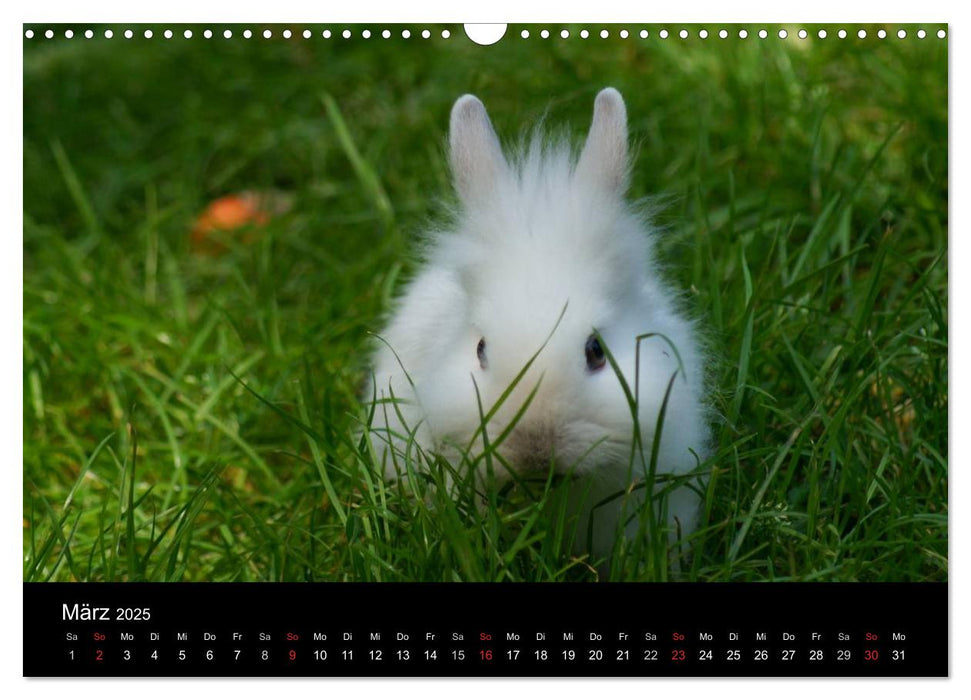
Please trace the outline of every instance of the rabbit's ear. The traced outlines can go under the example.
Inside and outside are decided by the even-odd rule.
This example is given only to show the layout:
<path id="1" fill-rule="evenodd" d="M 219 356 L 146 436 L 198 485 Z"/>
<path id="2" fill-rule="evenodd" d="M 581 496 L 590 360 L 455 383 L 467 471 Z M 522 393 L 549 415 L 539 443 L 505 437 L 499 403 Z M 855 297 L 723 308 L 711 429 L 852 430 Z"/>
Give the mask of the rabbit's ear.
<path id="1" fill-rule="evenodd" d="M 463 201 L 468 202 L 475 200 L 492 189 L 507 167 L 498 139 L 482 102 L 473 95 L 464 95 L 457 100 L 452 108 L 450 122 L 450 161 L 456 188 Z"/>
<path id="2" fill-rule="evenodd" d="M 575 177 L 586 185 L 603 187 L 611 191 L 622 191 L 626 189 L 628 168 L 627 153 L 627 129 L 626 108 L 622 97 L 616 89 L 608 87 L 599 92 L 595 101 L 593 119 L 587 139 L 576 167 Z"/>

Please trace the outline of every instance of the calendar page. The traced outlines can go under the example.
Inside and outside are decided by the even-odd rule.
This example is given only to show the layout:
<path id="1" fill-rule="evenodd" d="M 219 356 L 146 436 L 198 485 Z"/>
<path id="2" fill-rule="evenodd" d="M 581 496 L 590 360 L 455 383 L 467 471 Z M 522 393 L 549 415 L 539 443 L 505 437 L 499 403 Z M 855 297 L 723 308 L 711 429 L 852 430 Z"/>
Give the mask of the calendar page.
<path id="1" fill-rule="evenodd" d="M 943 24 L 216 24 L 23 24 L 23 563 L 25 676 L 440 676 L 809 677 L 948 676 L 948 26 Z"/>

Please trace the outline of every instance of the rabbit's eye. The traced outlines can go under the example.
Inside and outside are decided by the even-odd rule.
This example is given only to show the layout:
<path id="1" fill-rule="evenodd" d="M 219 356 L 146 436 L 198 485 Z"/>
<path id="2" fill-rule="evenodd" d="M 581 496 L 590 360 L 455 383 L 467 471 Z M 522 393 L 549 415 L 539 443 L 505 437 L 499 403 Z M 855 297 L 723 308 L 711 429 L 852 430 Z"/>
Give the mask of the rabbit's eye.
<path id="1" fill-rule="evenodd" d="M 603 368 L 606 362 L 605 353 L 598 339 L 595 335 L 590 335 L 586 342 L 585 352 L 588 371 L 594 372 Z"/>
<path id="2" fill-rule="evenodd" d="M 481 367 L 484 371 L 487 367 L 487 361 L 485 353 L 485 349 L 486 345 L 484 338 L 481 338 L 478 343 L 477 348 L 477 355 Z"/>

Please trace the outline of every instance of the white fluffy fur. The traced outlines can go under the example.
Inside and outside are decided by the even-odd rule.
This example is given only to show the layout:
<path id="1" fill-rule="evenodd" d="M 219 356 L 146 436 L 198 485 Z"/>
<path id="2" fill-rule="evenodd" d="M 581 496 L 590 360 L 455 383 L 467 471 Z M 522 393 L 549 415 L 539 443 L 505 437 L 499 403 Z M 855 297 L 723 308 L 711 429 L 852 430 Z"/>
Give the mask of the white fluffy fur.
<path id="1" fill-rule="evenodd" d="M 468 446 L 480 423 L 475 384 L 486 412 L 549 337 L 530 370 L 487 427 L 491 436 L 500 435 L 539 381 L 535 399 L 499 450 L 518 470 L 546 469 L 553 458 L 557 469 L 579 475 L 574 487 L 582 534 L 594 503 L 628 485 L 633 422 L 620 382 L 609 365 L 593 373 L 587 368 L 584 347 L 594 328 L 601 334 L 633 391 L 636 335 L 661 333 L 674 343 L 686 371 L 675 379 L 663 427 L 657 474 L 681 474 L 691 470 L 706 453 L 708 435 L 703 396 L 704 359 L 691 324 L 678 311 L 674 293 L 660 278 L 653 254 L 653 233 L 624 200 L 628 170 L 626 112 L 620 93 L 608 87 L 597 96 L 591 130 L 578 160 L 566 143 L 547 142 L 538 135 L 507 163 L 482 102 L 469 94 L 456 101 L 450 123 L 450 159 L 461 206 L 453 229 L 434 238 L 425 267 L 407 288 L 373 358 L 374 384 L 367 397 L 397 398 L 406 427 L 389 404 L 378 405 L 372 438 L 384 460 L 388 479 L 396 476 L 389 449 L 404 450 L 410 428 L 422 448 L 455 458 L 457 446 Z M 659 335 L 640 343 L 639 418 L 645 454 L 649 455 L 667 383 L 678 369 L 676 355 Z M 614 540 L 623 498 L 594 511 L 594 555 L 608 553 Z M 698 498 L 684 486 L 668 497 L 668 521 L 686 535 L 695 525 Z M 476 345 L 486 339 L 487 368 L 480 367 Z M 642 489 L 626 502 L 631 514 Z M 636 465 L 634 478 L 643 478 L 645 465 Z M 636 517 L 626 527 L 629 535 L 638 529 Z"/>

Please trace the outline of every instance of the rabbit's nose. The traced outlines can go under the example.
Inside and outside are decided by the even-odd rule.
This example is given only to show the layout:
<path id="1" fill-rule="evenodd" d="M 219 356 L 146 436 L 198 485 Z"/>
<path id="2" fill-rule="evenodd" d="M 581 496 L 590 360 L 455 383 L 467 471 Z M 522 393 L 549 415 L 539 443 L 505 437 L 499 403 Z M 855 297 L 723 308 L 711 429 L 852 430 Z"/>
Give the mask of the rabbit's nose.
<path id="1" fill-rule="evenodd" d="M 556 426 L 548 423 L 519 425 L 513 429 L 506 441 L 505 447 L 513 466 L 520 472 L 543 471 L 549 468 L 551 459 L 555 457 L 558 432 Z"/>

